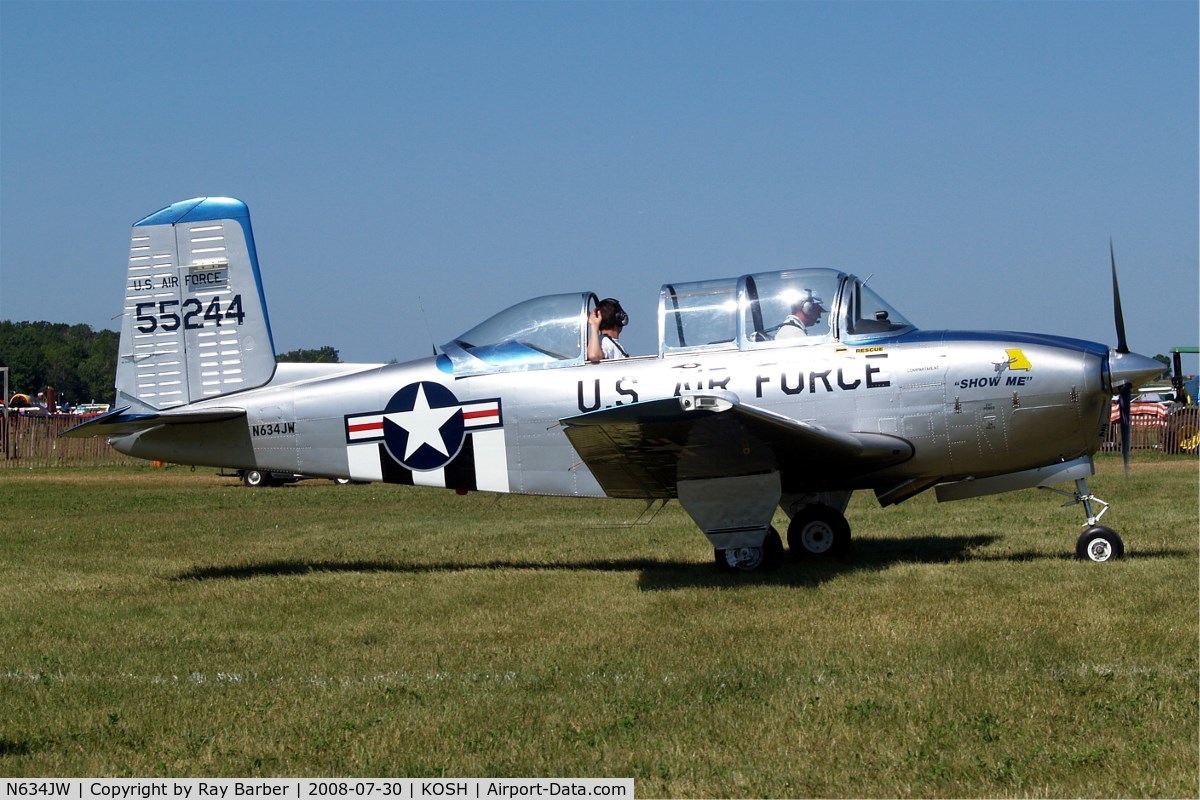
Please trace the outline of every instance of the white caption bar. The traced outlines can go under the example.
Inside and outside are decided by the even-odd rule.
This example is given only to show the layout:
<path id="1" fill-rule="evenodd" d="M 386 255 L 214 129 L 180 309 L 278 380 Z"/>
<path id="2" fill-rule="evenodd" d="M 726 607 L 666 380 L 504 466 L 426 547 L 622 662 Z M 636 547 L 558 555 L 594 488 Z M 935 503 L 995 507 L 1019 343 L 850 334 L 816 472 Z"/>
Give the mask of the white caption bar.
<path id="1" fill-rule="evenodd" d="M 151 779 L 81 778 L 39 779 L 5 779 L 0 782 L 0 798 L 58 798 L 81 800 L 152 800 L 159 797 L 177 800 L 234 800 L 238 798 L 286 798 L 293 800 L 352 798 L 404 798 L 408 800 L 431 800 L 435 798 L 499 799 L 575 797 L 634 799 L 634 780 L 630 778 L 584 778 L 424 779 L 418 778 L 306 779 Z"/>

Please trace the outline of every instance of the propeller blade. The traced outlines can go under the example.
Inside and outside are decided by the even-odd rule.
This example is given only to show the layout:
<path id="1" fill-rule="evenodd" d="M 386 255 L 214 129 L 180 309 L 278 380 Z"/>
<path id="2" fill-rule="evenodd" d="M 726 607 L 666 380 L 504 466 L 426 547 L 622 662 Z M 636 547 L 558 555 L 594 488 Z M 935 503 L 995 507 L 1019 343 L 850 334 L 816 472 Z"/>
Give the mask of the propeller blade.
<path id="1" fill-rule="evenodd" d="M 1110 255 L 1112 274 L 1114 313 L 1117 337 L 1117 343 L 1116 352 L 1122 354 L 1130 352 L 1127 344 L 1123 314 L 1121 305 L 1113 245 L 1110 238 Z"/>
<path id="2" fill-rule="evenodd" d="M 1119 420 L 1121 436 L 1121 451 L 1125 476 L 1129 477 L 1131 421 L 1132 384 L 1127 383 L 1119 389 Z"/>

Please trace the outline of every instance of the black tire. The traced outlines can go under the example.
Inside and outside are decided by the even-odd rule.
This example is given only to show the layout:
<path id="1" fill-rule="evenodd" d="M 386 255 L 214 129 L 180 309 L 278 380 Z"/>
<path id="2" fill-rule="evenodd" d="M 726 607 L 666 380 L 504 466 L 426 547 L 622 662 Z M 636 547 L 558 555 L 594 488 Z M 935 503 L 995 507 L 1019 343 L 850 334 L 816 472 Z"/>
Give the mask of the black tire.
<path id="1" fill-rule="evenodd" d="M 778 531 L 772 525 L 763 543 L 763 561 L 759 569 L 763 571 L 775 571 L 782 567 L 784 560 L 785 552 L 781 537 Z"/>
<path id="2" fill-rule="evenodd" d="M 1112 529 L 1102 526 L 1093 526 L 1087 530 L 1079 537 L 1076 548 L 1076 554 L 1077 558 L 1095 563 L 1102 563 L 1123 558 L 1124 554 L 1124 546 L 1121 537 Z"/>
<path id="3" fill-rule="evenodd" d="M 714 549 L 714 559 L 719 569 L 724 572 L 758 572 L 773 571 L 781 568 L 784 558 L 784 551 L 780 535 L 775 528 L 771 527 L 760 548 L 740 548 L 732 550 Z"/>
<path id="4" fill-rule="evenodd" d="M 714 561 L 719 571 L 724 572 L 730 572 L 734 571 L 734 567 L 729 562 L 727 558 L 727 551 L 723 549 L 718 549 L 714 548 Z"/>
<path id="5" fill-rule="evenodd" d="M 269 473 L 264 472 L 257 470 L 245 470 L 242 479 L 245 486 L 251 488 L 260 488 L 272 486 L 274 482 Z"/>
<path id="6" fill-rule="evenodd" d="M 795 556 L 815 558 L 825 558 L 843 555 L 850 549 L 851 539 L 850 527 L 843 514 L 833 507 L 822 504 L 813 504 L 803 508 L 795 514 L 788 527 L 788 547 Z"/>

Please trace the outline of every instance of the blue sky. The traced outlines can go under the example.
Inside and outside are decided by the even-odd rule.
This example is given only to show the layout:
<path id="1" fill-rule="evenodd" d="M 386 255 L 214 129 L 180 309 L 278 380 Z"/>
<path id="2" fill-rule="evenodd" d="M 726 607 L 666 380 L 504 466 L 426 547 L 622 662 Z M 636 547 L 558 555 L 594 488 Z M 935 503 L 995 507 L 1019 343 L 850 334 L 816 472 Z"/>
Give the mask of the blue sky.
<path id="1" fill-rule="evenodd" d="M 860 274 L 920 327 L 1038 330 L 1113 343 L 1108 241 L 1115 243 L 1130 345 L 1148 355 L 1199 340 L 1197 3 L 1191 2 L 402 3 L 0 2 L 0 318 L 118 326 L 130 223 L 172 202 L 205 194 L 240 197 L 251 211 L 277 349 L 335 346 L 347 361 L 407 360 L 527 296 L 579 290 L 620 297 L 633 319 L 624 339 L 636 353 L 655 349 L 655 308 L 659 284 L 798 266 L 829 266 Z"/>

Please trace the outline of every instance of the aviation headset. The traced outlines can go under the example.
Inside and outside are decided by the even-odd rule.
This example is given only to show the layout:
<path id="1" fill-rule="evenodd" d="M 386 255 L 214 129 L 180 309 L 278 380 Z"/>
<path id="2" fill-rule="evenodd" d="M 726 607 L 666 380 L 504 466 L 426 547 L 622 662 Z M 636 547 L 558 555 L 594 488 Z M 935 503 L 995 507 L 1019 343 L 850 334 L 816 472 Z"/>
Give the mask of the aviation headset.
<path id="1" fill-rule="evenodd" d="M 812 314 L 816 311 L 824 311 L 826 310 L 819 296 L 812 289 L 805 289 L 802 298 L 795 307 L 802 315 L 807 316 Z"/>
<path id="2" fill-rule="evenodd" d="M 607 304 L 611 303 L 614 322 L 622 328 L 627 326 L 629 321 L 628 313 L 622 307 L 619 301 L 614 298 L 608 298 L 601 302 Z"/>
<path id="3" fill-rule="evenodd" d="M 623 328 L 628 325 L 629 318 L 618 300 L 614 298 L 608 298 L 601 300 L 594 294 L 591 295 L 596 307 L 601 310 L 603 327 L 610 327 L 607 323 Z"/>

